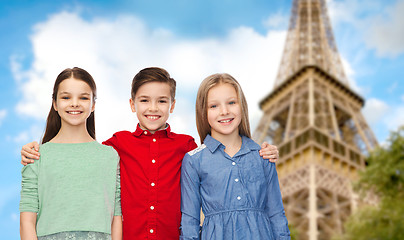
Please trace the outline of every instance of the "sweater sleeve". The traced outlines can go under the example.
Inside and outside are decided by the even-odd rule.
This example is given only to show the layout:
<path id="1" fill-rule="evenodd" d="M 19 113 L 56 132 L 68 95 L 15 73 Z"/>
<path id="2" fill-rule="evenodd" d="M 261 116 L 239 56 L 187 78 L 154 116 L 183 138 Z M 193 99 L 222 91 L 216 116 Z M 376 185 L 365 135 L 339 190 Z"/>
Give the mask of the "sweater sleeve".
<path id="1" fill-rule="evenodd" d="M 19 208 L 20 212 L 39 212 L 38 184 L 38 178 L 39 160 L 27 165 L 23 167 L 21 173 L 22 173 L 21 196 L 20 204 Z"/>
<path id="2" fill-rule="evenodd" d="M 116 186 L 115 201 L 115 207 L 114 216 L 120 216 L 122 215 L 121 206 L 121 193 L 120 176 L 120 161 L 118 161 L 117 172 Z"/>

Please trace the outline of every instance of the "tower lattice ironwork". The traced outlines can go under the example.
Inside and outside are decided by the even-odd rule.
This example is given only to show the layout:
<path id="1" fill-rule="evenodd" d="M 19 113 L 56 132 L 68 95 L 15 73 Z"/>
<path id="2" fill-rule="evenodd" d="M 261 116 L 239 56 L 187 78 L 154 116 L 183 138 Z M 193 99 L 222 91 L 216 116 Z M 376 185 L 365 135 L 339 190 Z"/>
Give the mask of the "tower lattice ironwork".
<path id="1" fill-rule="evenodd" d="M 376 146 L 377 142 L 361 112 L 365 100 L 350 88 L 339 57 L 327 11 L 325 0 L 294 0 L 291 19 L 283 56 L 273 91 L 260 102 L 263 115 L 253 135 L 254 139 L 259 143 L 266 141 L 277 145 L 280 152 L 280 159 L 277 166 L 286 213 L 289 221 L 299 232 L 299 239 L 330 239 L 332 235 L 343 231 L 343 223 L 358 204 L 358 199 L 351 187 L 351 183 L 357 176 L 358 170 L 364 169 L 366 153 Z"/>

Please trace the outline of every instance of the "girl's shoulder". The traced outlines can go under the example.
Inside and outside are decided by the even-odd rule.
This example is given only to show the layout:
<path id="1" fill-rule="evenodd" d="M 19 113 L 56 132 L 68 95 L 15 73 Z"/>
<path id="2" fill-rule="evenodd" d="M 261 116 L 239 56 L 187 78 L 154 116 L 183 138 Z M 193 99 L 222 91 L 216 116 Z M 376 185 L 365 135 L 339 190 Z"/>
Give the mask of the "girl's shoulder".
<path id="1" fill-rule="evenodd" d="M 113 147 L 104 145 L 96 141 L 90 141 L 92 142 L 74 143 L 56 143 L 48 142 L 40 145 L 39 150 L 41 152 L 60 152 L 60 153 L 73 151 L 75 152 L 79 151 L 94 152 L 99 152 L 104 154 L 107 153 L 116 153 L 115 149 Z"/>
<path id="2" fill-rule="evenodd" d="M 252 139 L 246 136 L 242 136 L 242 140 L 244 144 L 245 145 L 249 147 L 251 149 L 256 150 L 260 150 L 261 148 L 261 146 Z"/>
<path id="3" fill-rule="evenodd" d="M 188 152 L 187 155 L 192 156 L 190 157 L 194 156 L 197 157 L 197 155 L 201 154 L 203 150 L 207 147 L 205 144 L 202 144 L 195 149 Z"/>

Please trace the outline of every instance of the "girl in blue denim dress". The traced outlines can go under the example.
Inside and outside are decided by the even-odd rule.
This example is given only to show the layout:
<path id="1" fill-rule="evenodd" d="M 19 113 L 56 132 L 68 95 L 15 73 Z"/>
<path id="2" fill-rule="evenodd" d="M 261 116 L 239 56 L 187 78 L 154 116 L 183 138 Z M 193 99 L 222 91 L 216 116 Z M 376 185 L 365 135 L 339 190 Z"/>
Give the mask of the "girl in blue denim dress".
<path id="1" fill-rule="evenodd" d="M 196 111 L 197 127 L 200 138 L 203 143 L 200 147 L 186 154 L 183 160 L 181 175 L 181 208 L 182 214 L 180 239 L 227 239 L 231 240 L 244 239 L 290 239 L 288 224 L 284 211 L 275 164 L 265 160 L 259 155 L 260 146 L 250 139 L 250 133 L 247 104 L 239 83 L 230 74 L 215 74 L 206 78 L 201 84 L 198 91 L 196 103 Z M 200 228 L 200 212 L 201 206 L 205 217 L 202 228 Z"/>

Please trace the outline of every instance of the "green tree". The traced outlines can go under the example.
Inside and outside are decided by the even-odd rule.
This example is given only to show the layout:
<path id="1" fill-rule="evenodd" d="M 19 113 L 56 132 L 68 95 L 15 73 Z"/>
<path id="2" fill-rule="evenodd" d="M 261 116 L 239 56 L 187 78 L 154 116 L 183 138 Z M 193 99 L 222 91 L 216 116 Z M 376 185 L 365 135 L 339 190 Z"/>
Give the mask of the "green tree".
<path id="1" fill-rule="evenodd" d="M 360 177 L 358 181 L 354 186 L 357 191 L 363 196 L 368 192 L 371 192 L 379 198 L 379 204 L 376 206 L 367 206 L 360 209 L 351 216 L 345 224 L 345 234 L 335 237 L 335 239 L 348 240 L 394 240 L 404 239 L 404 125 L 395 132 L 392 132 L 388 140 L 387 147 L 379 147 L 373 151 L 367 159 L 368 165 L 363 172 L 360 173 Z"/>
<path id="2" fill-rule="evenodd" d="M 298 240 L 299 238 L 298 239 L 299 234 L 297 229 L 292 225 L 291 226 L 290 222 L 288 226 L 289 228 L 291 240 Z"/>

